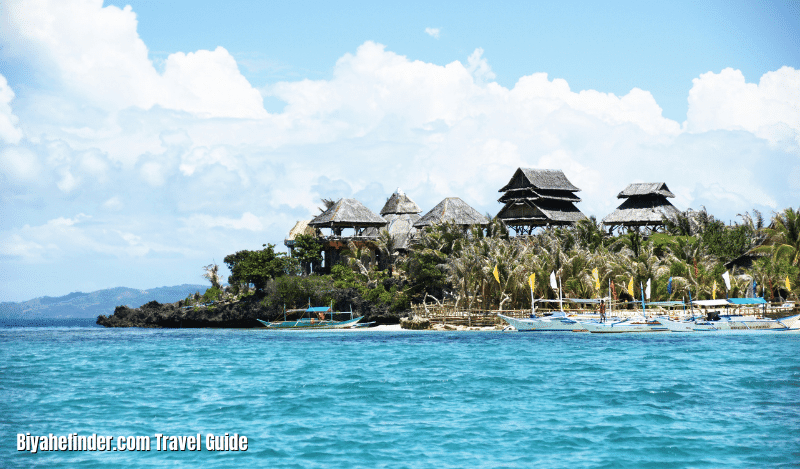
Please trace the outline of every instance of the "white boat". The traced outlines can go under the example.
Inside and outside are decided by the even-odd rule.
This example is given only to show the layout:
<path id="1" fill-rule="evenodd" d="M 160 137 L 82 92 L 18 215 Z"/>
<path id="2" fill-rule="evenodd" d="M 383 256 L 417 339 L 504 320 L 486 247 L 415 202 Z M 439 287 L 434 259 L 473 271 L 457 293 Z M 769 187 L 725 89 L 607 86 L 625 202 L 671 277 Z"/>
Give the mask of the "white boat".
<path id="1" fill-rule="evenodd" d="M 695 322 L 694 318 L 689 319 L 685 320 L 676 320 L 665 317 L 656 317 L 655 320 L 668 329 L 672 332 L 695 332 Z"/>
<path id="2" fill-rule="evenodd" d="M 766 318 L 750 316 L 730 315 L 724 315 L 720 316 L 715 316 L 714 319 L 699 319 L 677 320 L 664 317 L 655 318 L 658 322 L 673 332 L 716 331 L 774 331 L 793 330 L 800 329 L 800 315 L 784 318 L 777 320 Z"/>
<path id="3" fill-rule="evenodd" d="M 527 318 L 514 318 L 499 314 L 497 315 L 510 325 L 519 331 L 561 331 L 584 332 L 587 330 L 582 322 L 569 318 L 563 311 L 558 311 L 549 316 L 534 316 Z"/>
<path id="4" fill-rule="evenodd" d="M 614 322 L 581 322 L 588 331 L 592 333 L 634 333 L 657 332 L 668 332 L 671 330 L 655 320 L 646 319 L 642 317 L 636 317 Z"/>
<path id="5" fill-rule="evenodd" d="M 789 329 L 786 325 L 779 321 L 768 318 L 763 318 L 752 316 L 728 315 L 715 316 L 711 319 L 701 320 L 695 320 L 694 331 L 748 331 L 771 330 L 785 330 Z"/>

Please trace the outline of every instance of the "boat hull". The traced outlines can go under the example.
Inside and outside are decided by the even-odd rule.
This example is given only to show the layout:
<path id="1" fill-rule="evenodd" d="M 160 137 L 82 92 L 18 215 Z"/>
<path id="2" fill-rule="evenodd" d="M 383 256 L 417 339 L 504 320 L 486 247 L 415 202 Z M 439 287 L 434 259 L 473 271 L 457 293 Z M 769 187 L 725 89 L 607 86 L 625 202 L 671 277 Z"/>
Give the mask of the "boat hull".
<path id="1" fill-rule="evenodd" d="M 766 318 L 728 317 L 723 317 L 716 321 L 700 320 L 695 320 L 677 321 L 664 318 L 655 319 L 671 331 L 676 332 L 713 331 L 763 331 L 767 330 L 776 331 L 787 330 L 791 328 L 783 322 Z M 785 318 L 784 321 L 788 322 L 796 318 Z"/>
<path id="2" fill-rule="evenodd" d="M 669 329 L 656 321 L 650 320 L 623 320 L 625 321 L 600 323 L 588 322 L 582 323 L 590 333 L 638 333 L 661 332 L 669 332 Z"/>
<path id="3" fill-rule="evenodd" d="M 256 319 L 268 329 L 342 329 L 354 327 L 364 316 L 360 316 L 355 318 L 344 321 L 318 320 L 314 320 L 306 318 L 293 321 L 277 321 L 269 322 L 258 319 Z"/>
<path id="4" fill-rule="evenodd" d="M 507 323 L 519 331 L 528 331 L 545 332 L 549 331 L 572 332 L 584 332 L 587 330 L 581 322 L 565 317 L 547 318 L 549 317 L 537 318 L 526 318 L 522 319 L 514 318 L 502 315 L 497 315 Z"/>

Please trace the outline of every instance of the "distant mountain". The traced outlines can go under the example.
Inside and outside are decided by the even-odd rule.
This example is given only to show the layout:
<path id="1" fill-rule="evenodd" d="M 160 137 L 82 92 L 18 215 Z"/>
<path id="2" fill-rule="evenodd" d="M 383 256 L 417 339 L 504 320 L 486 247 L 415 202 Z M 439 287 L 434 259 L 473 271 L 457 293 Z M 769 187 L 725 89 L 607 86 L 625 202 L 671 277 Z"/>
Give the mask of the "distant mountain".
<path id="1" fill-rule="evenodd" d="M 100 315 L 108 315 L 113 314 L 115 307 L 122 305 L 135 308 L 154 300 L 160 303 L 173 303 L 197 292 L 201 294 L 210 286 L 206 285 L 196 285 L 185 284 L 176 286 L 162 287 L 144 290 L 122 287 L 101 290 L 89 293 L 76 292 L 60 297 L 42 297 L 18 303 L 10 302 L 0 303 L 0 317 L 25 319 L 46 318 L 94 318 Z"/>

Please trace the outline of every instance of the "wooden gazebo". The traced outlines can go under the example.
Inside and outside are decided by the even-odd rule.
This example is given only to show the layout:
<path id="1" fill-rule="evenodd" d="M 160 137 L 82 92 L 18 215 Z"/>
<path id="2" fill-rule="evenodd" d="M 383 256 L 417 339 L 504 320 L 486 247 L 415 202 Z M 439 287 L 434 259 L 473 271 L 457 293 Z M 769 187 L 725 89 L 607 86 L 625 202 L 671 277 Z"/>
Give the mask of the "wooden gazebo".
<path id="1" fill-rule="evenodd" d="M 602 222 L 608 229 L 610 234 L 613 230 L 623 227 L 630 229 L 646 228 L 652 231 L 656 231 L 664 226 L 663 217 L 672 218 L 681 213 L 666 199 L 676 197 L 668 188 L 664 182 L 654 183 L 636 183 L 630 184 L 616 196 L 625 200 L 615 211 L 603 218 Z"/>
<path id="2" fill-rule="evenodd" d="M 352 228 L 354 232 L 353 236 L 356 237 L 362 236 L 364 229 L 372 227 L 377 228 L 381 228 L 387 224 L 386 220 L 373 212 L 356 199 L 346 199 L 344 198 L 337 201 L 326 210 L 308 223 L 308 226 L 319 228 L 330 228 L 334 237 L 342 237 L 343 229 Z"/>
<path id="3" fill-rule="evenodd" d="M 531 234 L 536 227 L 555 225 L 569 225 L 587 217 L 573 204 L 582 200 L 574 194 L 580 190 L 569 181 L 561 170 L 546 169 L 518 168 L 509 182 L 498 191 L 505 193 L 497 200 L 505 204 L 496 217 L 501 219 L 518 234 Z"/>
<path id="4" fill-rule="evenodd" d="M 330 236 L 323 236 L 321 240 L 324 246 L 324 264 L 323 269 L 328 272 L 332 266 L 339 262 L 341 250 L 347 247 L 351 241 L 357 246 L 366 248 L 374 253 L 376 249 L 374 243 L 377 236 L 377 230 L 387 225 L 386 220 L 373 212 L 356 199 L 347 199 L 343 198 L 334 203 L 323 212 L 309 222 L 308 226 L 315 228 L 328 228 L 332 231 Z M 347 236 L 343 235 L 344 229 L 353 229 L 352 235 Z"/>

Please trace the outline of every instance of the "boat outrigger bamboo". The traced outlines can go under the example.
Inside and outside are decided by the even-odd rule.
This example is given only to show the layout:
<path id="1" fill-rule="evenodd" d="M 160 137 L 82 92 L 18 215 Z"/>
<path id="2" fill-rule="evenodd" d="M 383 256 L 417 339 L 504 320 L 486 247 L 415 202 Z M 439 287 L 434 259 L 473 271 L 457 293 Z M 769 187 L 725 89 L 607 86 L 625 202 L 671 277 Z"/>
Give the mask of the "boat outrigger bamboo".
<path id="1" fill-rule="evenodd" d="M 310 307 L 306 309 L 284 310 L 284 320 L 270 322 L 256 319 L 268 329 L 343 329 L 362 326 L 358 323 L 364 316 L 353 317 L 352 309 L 348 312 L 337 312 L 332 310 L 332 307 Z M 298 319 L 292 320 L 287 320 L 287 314 L 298 313 L 302 313 Z M 334 320 L 335 315 L 349 315 L 349 318 L 345 320 Z"/>

